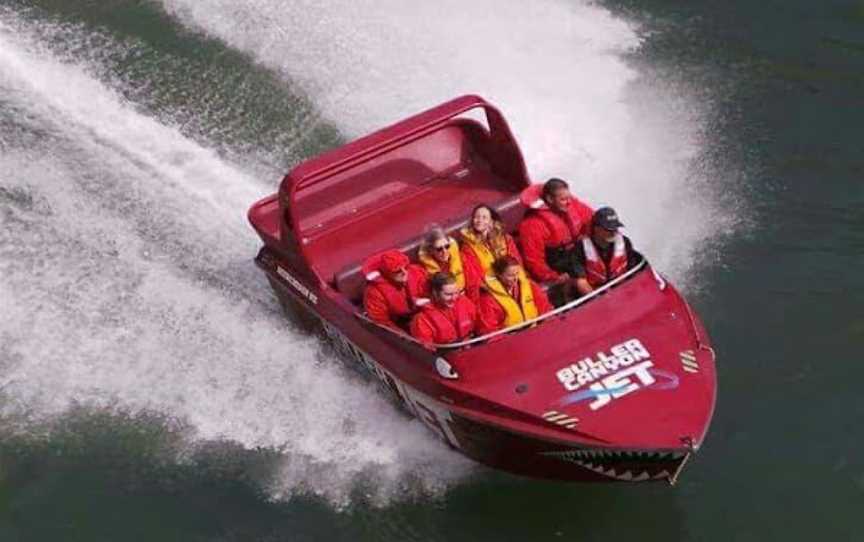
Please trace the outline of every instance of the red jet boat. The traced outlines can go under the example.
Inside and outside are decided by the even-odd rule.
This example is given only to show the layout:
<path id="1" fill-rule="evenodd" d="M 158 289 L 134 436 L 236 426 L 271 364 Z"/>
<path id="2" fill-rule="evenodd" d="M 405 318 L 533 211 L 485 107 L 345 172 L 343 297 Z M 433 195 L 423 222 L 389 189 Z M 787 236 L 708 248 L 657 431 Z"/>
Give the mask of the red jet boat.
<path id="1" fill-rule="evenodd" d="M 645 261 L 594 292 L 522 325 L 430 351 L 409 336 L 378 325 L 364 316 L 361 297 L 366 281 L 360 266 L 367 256 L 395 247 L 415 257 L 424 227 L 434 222 L 454 232 L 466 224 L 471 208 L 481 201 L 497 209 L 513 233 L 526 209 L 518 196 L 530 183 L 521 152 L 500 110 L 477 96 L 462 96 L 300 164 L 285 177 L 278 192 L 252 205 L 248 218 L 265 244 L 256 258 L 289 316 L 306 326 L 316 329 L 344 356 L 368 369 L 394 399 L 449 445 L 474 460 L 518 474 L 562 480 L 595 481 L 666 481 L 674 483 L 688 459 L 702 444 L 713 413 L 716 391 L 715 356 L 702 324 L 676 289 Z"/>

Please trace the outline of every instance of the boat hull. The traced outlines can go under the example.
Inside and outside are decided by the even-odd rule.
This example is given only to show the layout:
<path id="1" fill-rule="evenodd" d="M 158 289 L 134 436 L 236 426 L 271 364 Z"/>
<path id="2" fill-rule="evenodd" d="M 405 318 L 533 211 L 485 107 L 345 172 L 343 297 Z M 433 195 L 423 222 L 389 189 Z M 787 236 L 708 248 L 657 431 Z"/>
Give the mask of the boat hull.
<path id="1" fill-rule="evenodd" d="M 468 408 L 448 403 L 446 394 L 436 394 L 422 391 L 401 378 L 351 340 L 337 327 L 309 308 L 303 297 L 282 277 L 273 271 L 274 266 L 262 265 L 288 318 L 305 331 L 319 334 L 346 363 L 361 370 L 378 381 L 385 395 L 407 414 L 418 419 L 449 447 L 482 464 L 515 474 L 536 478 L 584 482 L 640 482 L 661 481 L 673 483 L 694 450 L 687 444 L 672 449 L 623 448 L 595 443 L 574 441 L 573 435 L 563 430 L 552 436 L 547 432 L 521 431 L 484 419 Z"/>

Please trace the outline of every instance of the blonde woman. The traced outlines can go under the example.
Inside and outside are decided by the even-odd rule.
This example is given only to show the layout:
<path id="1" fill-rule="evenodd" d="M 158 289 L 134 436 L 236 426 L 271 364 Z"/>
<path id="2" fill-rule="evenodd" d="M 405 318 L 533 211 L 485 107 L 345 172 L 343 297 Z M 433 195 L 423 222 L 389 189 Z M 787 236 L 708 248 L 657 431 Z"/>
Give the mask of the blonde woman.
<path id="1" fill-rule="evenodd" d="M 456 285 L 460 291 L 467 289 L 464 267 L 459 245 L 456 240 L 449 236 L 441 227 L 433 226 L 428 231 L 419 249 L 418 260 L 429 276 L 442 272 L 449 273 L 454 277 Z"/>
<path id="2" fill-rule="evenodd" d="M 514 257 L 521 265 L 522 259 L 513 238 L 504 231 L 504 225 L 499 214 L 488 205 L 480 204 L 472 210 L 471 217 L 468 225 L 459 232 L 462 240 L 461 249 L 462 261 L 467 282 L 466 295 L 473 300 L 479 299 L 480 287 L 486 276 L 494 274 L 493 265 L 496 260 L 504 256 Z"/>

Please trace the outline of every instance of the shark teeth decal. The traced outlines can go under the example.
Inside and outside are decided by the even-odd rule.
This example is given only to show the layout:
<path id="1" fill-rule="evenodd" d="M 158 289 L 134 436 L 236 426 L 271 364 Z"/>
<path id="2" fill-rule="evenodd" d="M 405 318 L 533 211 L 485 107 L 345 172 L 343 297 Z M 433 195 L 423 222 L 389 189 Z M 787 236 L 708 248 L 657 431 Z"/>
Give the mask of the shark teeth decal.
<path id="1" fill-rule="evenodd" d="M 575 450 L 541 452 L 542 455 L 552 456 L 564 461 L 571 462 L 598 474 L 617 480 L 637 482 L 649 480 L 668 479 L 672 476 L 668 469 L 669 463 L 683 461 L 688 453 L 675 451 L 661 451 L 657 452 L 643 451 L 631 451 L 592 449 L 577 449 Z M 652 463 L 657 463 L 656 467 L 652 468 Z M 663 468 L 658 473 L 657 468 Z"/>
<path id="2" fill-rule="evenodd" d="M 610 451 L 595 449 L 580 449 L 578 450 L 573 450 L 549 452 L 542 452 L 546 455 L 550 455 L 563 458 L 598 458 L 628 461 L 638 460 L 661 461 L 672 461 L 681 459 L 687 454 L 684 452 L 654 452 L 632 451 Z"/>

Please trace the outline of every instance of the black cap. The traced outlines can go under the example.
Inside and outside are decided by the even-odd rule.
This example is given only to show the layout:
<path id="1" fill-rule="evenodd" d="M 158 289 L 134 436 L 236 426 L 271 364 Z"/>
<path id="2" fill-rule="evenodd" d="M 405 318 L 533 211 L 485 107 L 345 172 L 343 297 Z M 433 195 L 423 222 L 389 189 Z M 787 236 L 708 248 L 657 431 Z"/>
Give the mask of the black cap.
<path id="1" fill-rule="evenodd" d="M 619 228 L 625 225 L 619 221 L 616 211 L 610 207 L 603 207 L 596 210 L 593 216 L 593 224 L 610 231 L 615 231 Z"/>

